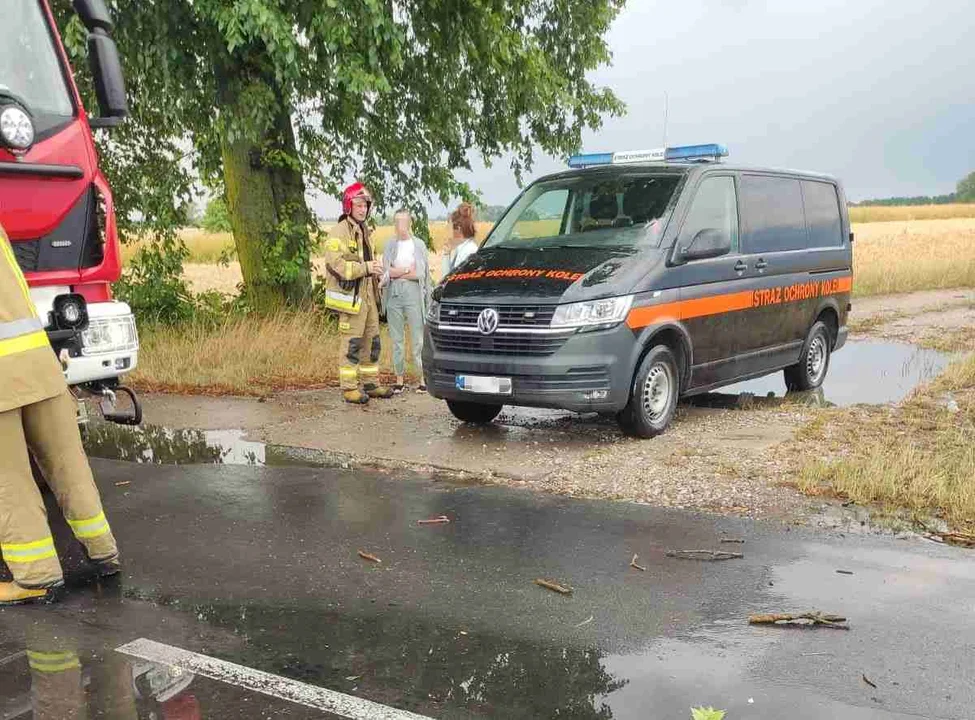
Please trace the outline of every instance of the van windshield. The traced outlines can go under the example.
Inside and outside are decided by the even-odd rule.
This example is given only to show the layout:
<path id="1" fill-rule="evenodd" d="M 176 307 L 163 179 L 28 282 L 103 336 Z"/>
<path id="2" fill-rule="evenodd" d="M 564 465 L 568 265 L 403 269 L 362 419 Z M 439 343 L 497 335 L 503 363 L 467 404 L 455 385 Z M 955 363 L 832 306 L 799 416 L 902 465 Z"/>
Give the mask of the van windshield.
<path id="1" fill-rule="evenodd" d="M 663 228 L 665 215 L 682 175 L 657 173 L 653 174 L 588 175 L 560 178 L 537 183 L 529 187 L 494 229 L 483 247 L 530 248 L 569 247 L 633 247 L 658 246 Z"/>
<path id="2" fill-rule="evenodd" d="M 73 117 L 74 109 L 52 36 L 45 15 L 38 0 L 4 0 L 3 22 L 0 26 L 0 96 L 5 95 L 25 104 L 27 109 L 34 117 L 35 125 L 40 132 Z"/>

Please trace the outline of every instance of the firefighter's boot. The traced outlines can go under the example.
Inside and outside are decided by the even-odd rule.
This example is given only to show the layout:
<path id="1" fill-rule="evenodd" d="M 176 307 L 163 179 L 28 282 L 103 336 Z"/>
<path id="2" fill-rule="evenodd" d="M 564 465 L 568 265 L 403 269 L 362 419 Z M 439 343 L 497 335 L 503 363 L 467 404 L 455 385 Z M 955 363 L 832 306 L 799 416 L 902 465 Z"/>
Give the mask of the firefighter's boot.
<path id="1" fill-rule="evenodd" d="M 368 397 L 382 399 L 387 399 L 393 397 L 394 393 L 392 388 L 372 383 L 364 384 L 364 390 Z"/>
<path id="2" fill-rule="evenodd" d="M 0 606 L 8 606 L 25 604 L 39 602 L 45 602 L 49 600 L 49 591 L 46 589 L 34 589 L 21 587 L 15 582 L 7 581 L 9 582 L 0 582 Z"/>
<path id="3" fill-rule="evenodd" d="M 345 402 L 351 404 L 364 405 L 368 403 L 369 399 L 369 395 L 357 388 L 355 389 L 343 390 L 342 395 Z"/>
<path id="4" fill-rule="evenodd" d="M 117 553 L 115 556 L 103 559 L 89 560 L 95 568 L 99 576 L 103 578 L 111 577 L 119 574 L 121 570 L 121 564 Z"/>

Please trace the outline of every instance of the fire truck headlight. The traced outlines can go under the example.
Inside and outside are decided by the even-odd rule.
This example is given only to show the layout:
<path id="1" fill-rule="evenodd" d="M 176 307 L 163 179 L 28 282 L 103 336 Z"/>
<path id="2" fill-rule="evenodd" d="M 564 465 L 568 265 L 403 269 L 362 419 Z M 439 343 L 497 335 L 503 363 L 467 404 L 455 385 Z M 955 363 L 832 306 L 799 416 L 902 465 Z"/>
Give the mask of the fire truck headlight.
<path id="1" fill-rule="evenodd" d="M 112 352 L 123 352 L 137 350 L 139 346 L 135 318 L 130 314 L 124 316 L 100 318 L 92 318 L 87 329 L 82 334 L 82 354 L 86 356 Z"/>
<path id="2" fill-rule="evenodd" d="M 33 144 L 35 136 L 34 126 L 29 115 L 18 106 L 9 106 L 0 111 L 0 136 L 9 147 L 15 150 L 26 150 Z"/>

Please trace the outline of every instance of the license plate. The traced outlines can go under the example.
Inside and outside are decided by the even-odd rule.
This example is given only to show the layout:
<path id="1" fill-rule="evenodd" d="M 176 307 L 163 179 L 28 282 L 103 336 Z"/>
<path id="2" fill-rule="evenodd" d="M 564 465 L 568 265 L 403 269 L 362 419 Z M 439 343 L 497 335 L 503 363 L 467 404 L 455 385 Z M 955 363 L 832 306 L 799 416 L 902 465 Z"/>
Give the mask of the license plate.
<path id="1" fill-rule="evenodd" d="M 456 387 L 460 390 L 473 393 L 503 395 L 510 395 L 512 392 L 512 383 L 511 378 L 485 377 L 478 376 L 458 375 L 456 378 Z"/>

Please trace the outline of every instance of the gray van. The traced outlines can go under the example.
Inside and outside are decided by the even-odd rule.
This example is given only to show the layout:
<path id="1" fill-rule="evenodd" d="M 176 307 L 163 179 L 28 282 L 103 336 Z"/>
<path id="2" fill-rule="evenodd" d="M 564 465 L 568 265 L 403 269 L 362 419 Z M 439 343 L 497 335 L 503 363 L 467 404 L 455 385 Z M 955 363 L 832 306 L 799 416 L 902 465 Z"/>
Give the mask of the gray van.
<path id="1" fill-rule="evenodd" d="M 570 163 L 575 169 L 537 179 L 518 196 L 475 254 L 438 284 L 428 313 L 423 354 L 424 377 L 430 394 L 445 400 L 456 418 L 473 423 L 492 422 L 505 404 L 615 414 L 626 433 L 649 438 L 663 431 L 672 420 L 679 398 L 783 370 L 789 390 L 808 390 L 822 385 L 832 353 L 845 343 L 852 285 L 852 237 L 844 192 L 838 180 L 821 174 L 736 166 L 719 161 L 728 151 L 718 144 L 636 153 L 574 156 Z"/>

